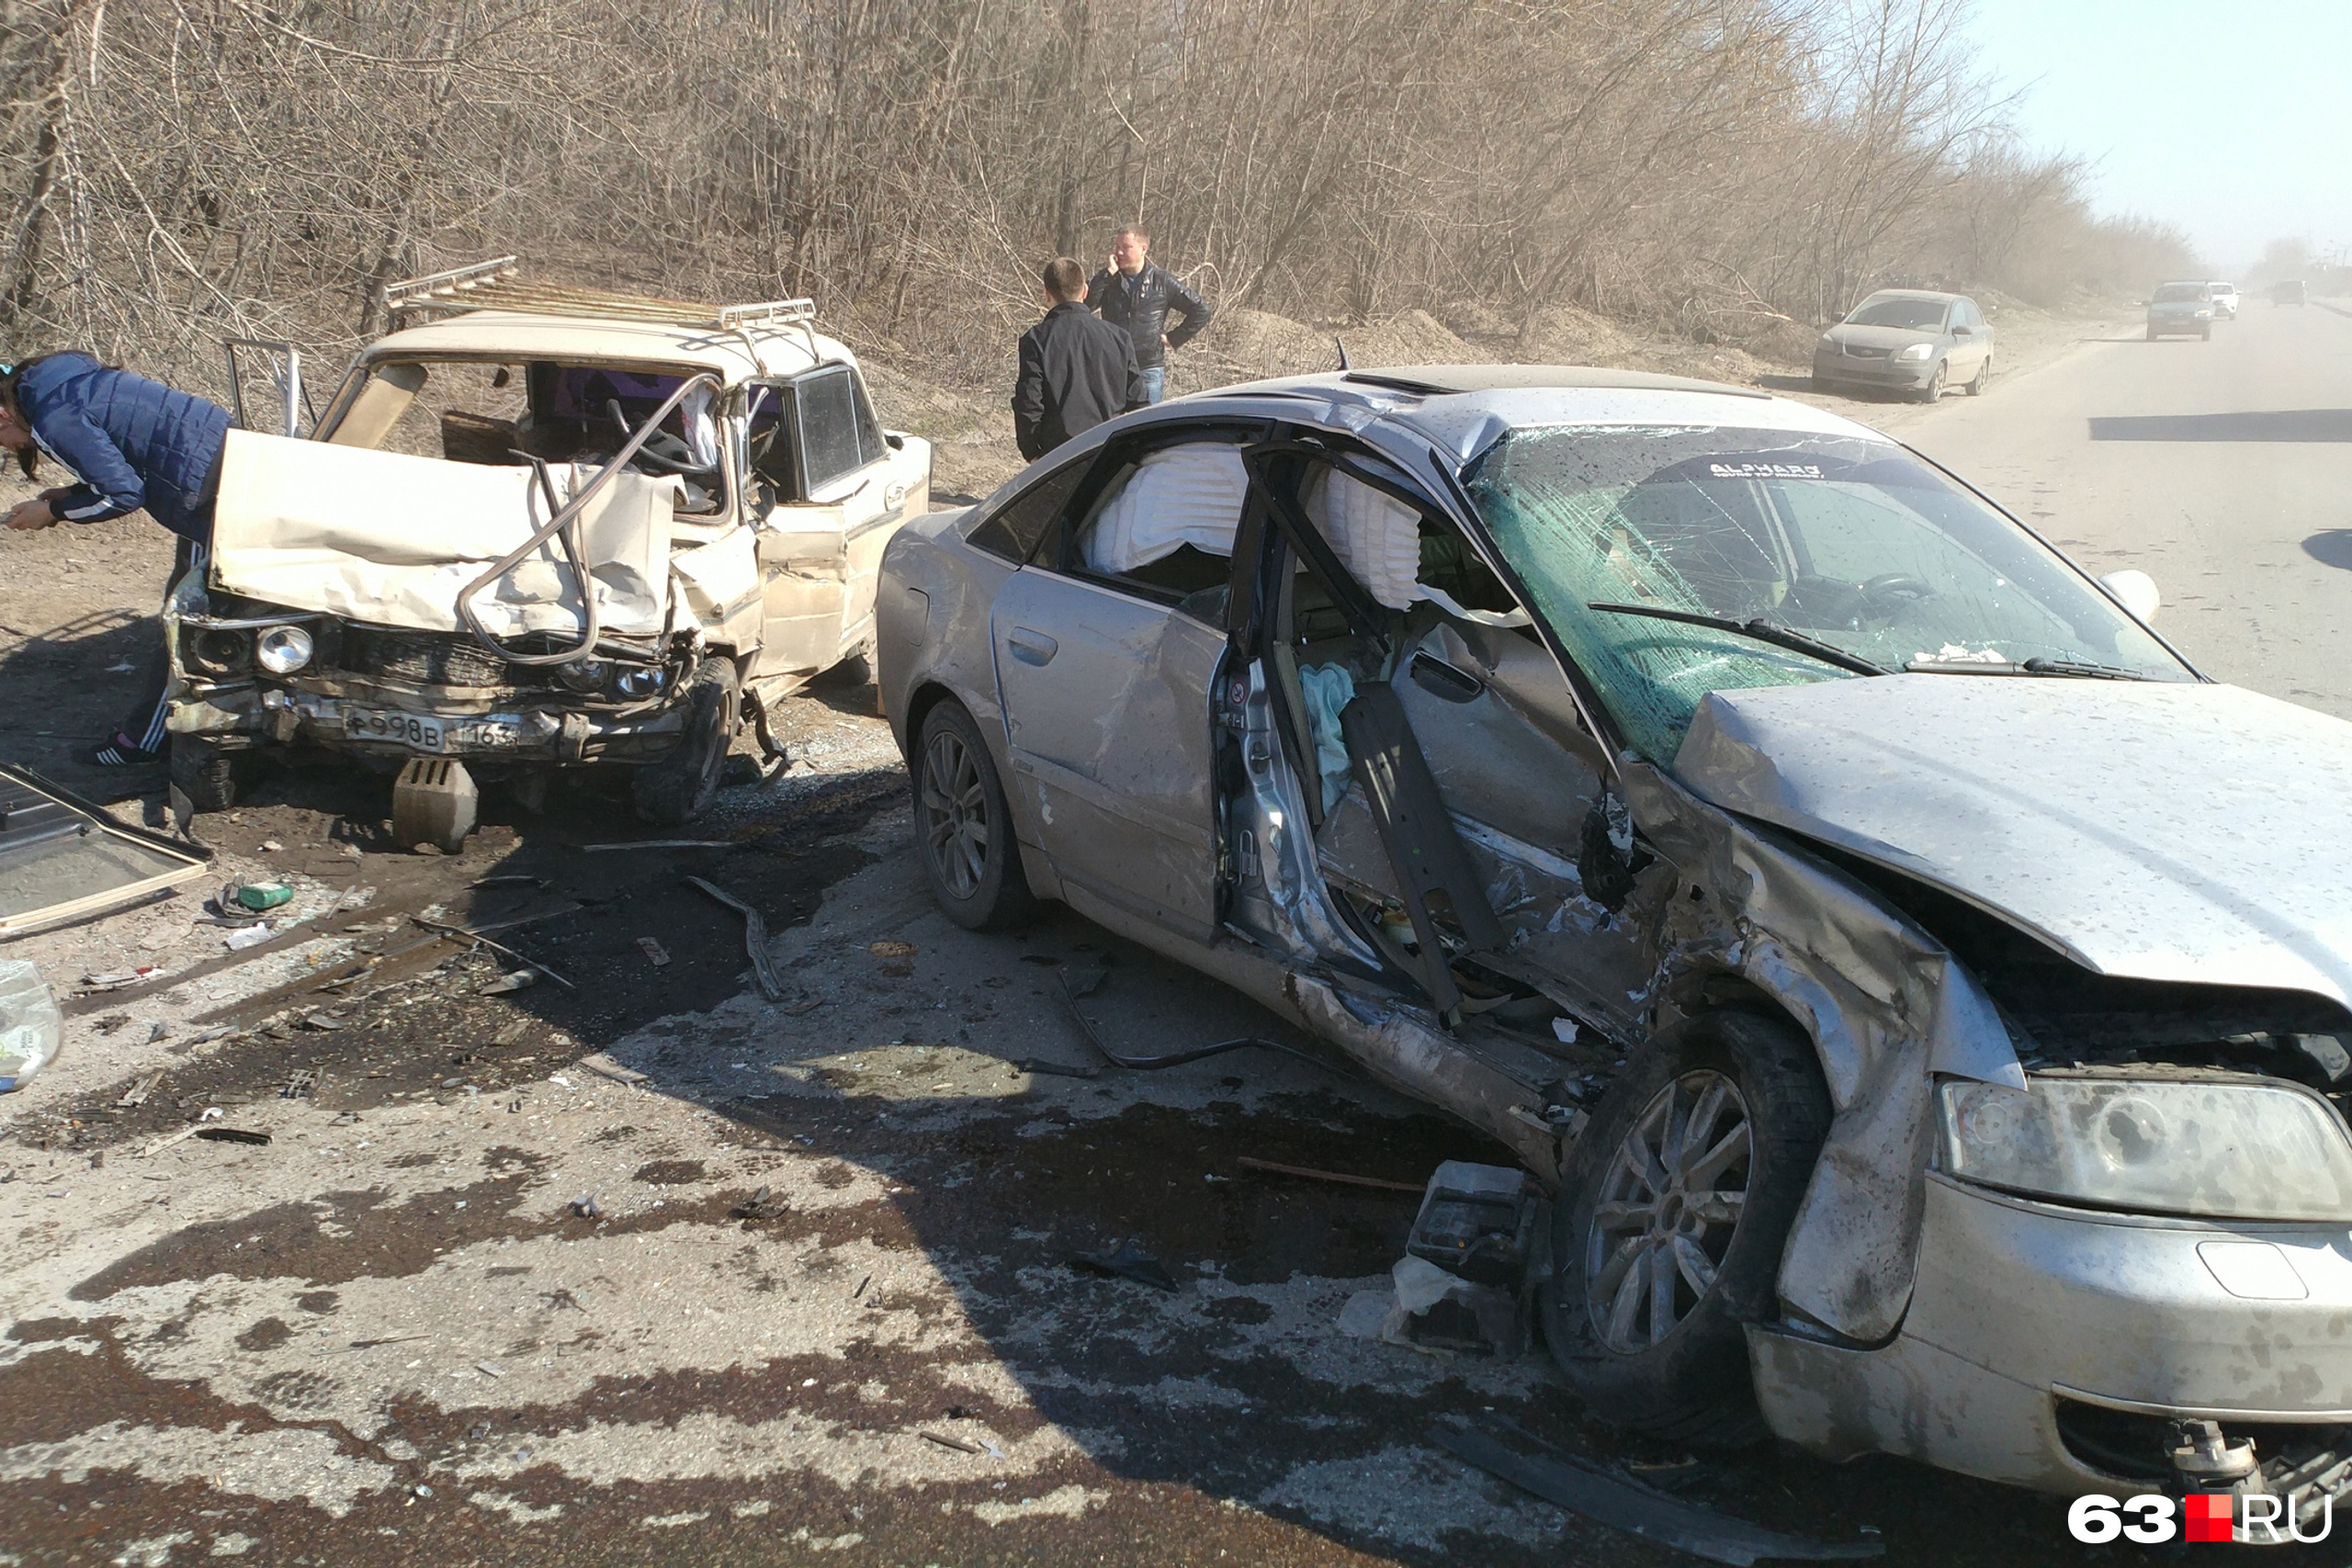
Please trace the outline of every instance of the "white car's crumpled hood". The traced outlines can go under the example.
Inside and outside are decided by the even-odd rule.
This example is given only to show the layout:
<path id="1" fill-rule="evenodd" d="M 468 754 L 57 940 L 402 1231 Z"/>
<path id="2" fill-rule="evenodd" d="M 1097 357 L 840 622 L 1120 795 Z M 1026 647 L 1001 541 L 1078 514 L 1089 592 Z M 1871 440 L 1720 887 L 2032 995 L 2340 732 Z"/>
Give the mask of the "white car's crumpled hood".
<path id="1" fill-rule="evenodd" d="M 212 581 L 226 590 L 285 607 L 323 612 L 363 623 L 442 632 L 460 631 L 456 600 L 487 566 L 525 542 L 547 514 L 530 492 L 535 479 L 529 468 L 462 463 L 232 430 L 224 452 L 214 529 Z M 668 610 L 668 558 L 676 480 L 622 472 L 582 510 L 582 533 L 603 629 L 620 635 L 659 636 Z M 548 541 L 475 597 L 474 607 L 492 634 L 506 638 L 530 632 L 576 635 L 582 623 L 578 585 L 556 542 Z M 592 473 L 560 466 L 551 471 L 561 497 Z"/>
<path id="2" fill-rule="evenodd" d="M 1996 909 L 2097 971 L 2126 977 L 2298 989 L 2352 1003 L 2352 725 L 2233 686 L 2018 677 L 1911 674 L 1714 694 L 1703 701 L 1672 766 L 1679 780 L 1717 807 L 1836 845 Z"/>

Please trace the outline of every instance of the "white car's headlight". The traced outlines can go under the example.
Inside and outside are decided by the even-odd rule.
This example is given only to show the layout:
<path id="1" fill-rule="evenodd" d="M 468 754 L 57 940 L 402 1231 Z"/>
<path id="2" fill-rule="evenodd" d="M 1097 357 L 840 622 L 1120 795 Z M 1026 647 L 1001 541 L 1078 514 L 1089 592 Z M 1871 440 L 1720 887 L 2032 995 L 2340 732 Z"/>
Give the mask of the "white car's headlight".
<path id="1" fill-rule="evenodd" d="M 256 644 L 255 659 L 260 667 L 268 673 L 283 676 L 298 671 L 309 663 L 313 654 L 313 640 L 309 631 L 296 625 L 270 627 L 260 635 Z"/>
<path id="2" fill-rule="evenodd" d="M 2253 1220 L 2346 1222 L 2352 1219 L 2352 1139 L 2326 1100 L 2301 1086 L 2268 1079 L 2165 1079 L 2036 1075 L 2024 1091 L 1979 1082 L 1949 1080 L 1940 1085 L 1944 1168 L 1961 1179 L 2030 1195 L 2109 1209 Z"/>
<path id="3" fill-rule="evenodd" d="M 1936 350 L 1933 343 L 1920 343 L 1905 346 L 1893 356 L 1898 360 L 1914 362 L 1924 361 L 1931 357 Z"/>

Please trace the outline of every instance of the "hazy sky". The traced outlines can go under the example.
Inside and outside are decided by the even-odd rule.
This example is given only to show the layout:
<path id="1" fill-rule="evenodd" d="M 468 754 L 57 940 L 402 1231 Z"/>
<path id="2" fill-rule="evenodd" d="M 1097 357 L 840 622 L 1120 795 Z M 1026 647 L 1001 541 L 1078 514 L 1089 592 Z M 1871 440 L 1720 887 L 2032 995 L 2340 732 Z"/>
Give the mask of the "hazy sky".
<path id="1" fill-rule="evenodd" d="M 2012 87 L 2028 90 L 2018 118 L 2030 145 L 2084 153 L 2096 164 L 2092 188 L 2100 212 L 2132 211 L 2175 222 L 2186 230 L 2212 266 L 2242 269 L 2273 236 L 2304 234 L 2323 256 L 2336 243 L 2352 247 L 2352 0 L 1975 0 L 1974 36 L 1984 65 Z"/>

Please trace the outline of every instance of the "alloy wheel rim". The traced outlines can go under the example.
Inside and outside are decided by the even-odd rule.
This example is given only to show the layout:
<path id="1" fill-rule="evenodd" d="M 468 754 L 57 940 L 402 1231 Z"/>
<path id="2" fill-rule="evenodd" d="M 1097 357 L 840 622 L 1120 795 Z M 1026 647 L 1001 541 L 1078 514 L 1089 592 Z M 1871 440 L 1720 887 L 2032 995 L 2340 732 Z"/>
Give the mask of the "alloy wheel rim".
<path id="1" fill-rule="evenodd" d="M 1587 1309 L 1595 1333 L 1609 1348 L 1624 1354 L 1641 1351 L 1664 1341 L 1712 1292 L 1743 1213 L 1752 1166 L 1751 1118 L 1737 1088 L 1725 1075 L 1704 1069 L 1683 1075 L 1658 1091 L 1625 1134 L 1604 1177 L 1586 1237 Z"/>
<path id="2" fill-rule="evenodd" d="M 943 732 L 933 736 L 926 748 L 922 794 L 926 852 L 939 881 L 958 898 L 969 898 L 978 890 L 983 877 L 990 839 L 987 799 L 976 757 L 956 734 Z"/>

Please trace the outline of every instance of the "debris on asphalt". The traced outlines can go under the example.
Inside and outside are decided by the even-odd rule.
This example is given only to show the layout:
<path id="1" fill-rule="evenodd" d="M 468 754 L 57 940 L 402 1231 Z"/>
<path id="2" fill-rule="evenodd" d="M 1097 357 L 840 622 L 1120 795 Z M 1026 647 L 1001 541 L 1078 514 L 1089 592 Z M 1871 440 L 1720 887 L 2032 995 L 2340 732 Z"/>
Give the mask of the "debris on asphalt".
<path id="1" fill-rule="evenodd" d="M 477 929 L 447 923 L 421 913 L 411 917 L 416 924 L 443 937 L 468 939 L 512 958 L 570 989 L 578 989 L 573 983 L 552 968 L 491 939 Z"/>
<path id="2" fill-rule="evenodd" d="M 36 964 L 21 961 L 0 961 L 0 1092 L 12 1092 L 31 1079 L 56 1055 L 62 1040 L 62 1017 Z"/>
<path id="3" fill-rule="evenodd" d="M 1474 1283 L 1516 1290 L 1524 1277 L 1536 1247 L 1544 1206 L 1523 1170 L 1448 1160 L 1441 1164 L 1429 1181 L 1422 1204 L 1405 1247 L 1408 1254 L 1427 1260 L 1452 1274 Z"/>
<path id="4" fill-rule="evenodd" d="M 1242 1168 L 1261 1172 L 1314 1180 L 1408 1193 L 1424 1194 L 1425 1185 L 1287 1165 L 1241 1155 L 1237 1161 Z"/>
<path id="5" fill-rule="evenodd" d="M 1532 1338 L 1519 1295 L 1509 1289 L 1465 1280 L 1417 1256 L 1408 1255 L 1391 1268 L 1391 1290 L 1357 1292 L 1343 1305 L 1336 1326 L 1350 1337 L 1372 1339 L 1446 1359 L 1463 1353 L 1515 1357 L 1527 1351 Z"/>
<path id="6" fill-rule="evenodd" d="M 869 942 L 867 951 L 873 956 L 885 959 L 908 958 L 916 955 L 919 950 L 915 944 L 902 941 L 893 940 L 881 940 Z"/>
<path id="7" fill-rule="evenodd" d="M 160 965 L 143 965 L 128 971 L 84 976 L 81 984 L 85 993 L 94 994 L 127 988 L 144 983 L 162 973 Z"/>
<path id="8" fill-rule="evenodd" d="M 637 944 L 650 963 L 657 968 L 666 966 L 671 961 L 670 955 L 661 942 L 651 936 L 641 936 L 636 939 Z"/>
<path id="9" fill-rule="evenodd" d="M 493 996 L 515 993 L 536 983 L 537 971 L 526 968 L 510 972 L 482 985 L 474 992 L 478 996 Z"/>
<path id="10" fill-rule="evenodd" d="M 488 1361 L 479 1361 L 474 1364 L 476 1370 L 494 1379 L 503 1379 L 506 1374 L 503 1370 Z"/>
<path id="11" fill-rule="evenodd" d="M 331 1032 L 349 1027 L 348 1020 L 325 1010 L 317 1010 L 305 1015 L 300 1021 L 302 1026 L 311 1030 Z"/>
<path id="12" fill-rule="evenodd" d="M 763 915 L 755 908 L 699 876 L 687 876 L 686 883 L 739 912 L 744 918 L 746 951 L 761 992 L 768 1001 L 780 1001 L 786 993 L 768 950 L 768 937 Z"/>
<path id="13" fill-rule="evenodd" d="M 320 1075 L 314 1068 L 298 1068 L 290 1071 L 287 1081 L 278 1089 L 279 1098 L 298 1100 L 313 1098 Z"/>
<path id="14" fill-rule="evenodd" d="M 918 1436 L 937 1445 L 972 1455 L 1001 1459 L 1007 1457 L 1004 1452 L 997 1444 L 988 1441 L 978 1443 L 928 1429 L 920 1429 Z"/>
<path id="15" fill-rule="evenodd" d="M 601 1052 L 581 1059 L 576 1065 L 611 1081 L 630 1086 L 641 1084 L 650 1081 L 648 1075 L 618 1064 Z"/>
<path id="16" fill-rule="evenodd" d="M 1076 1255 L 1072 1259 L 1073 1264 L 1092 1272 L 1130 1280 L 1171 1292 L 1178 1291 L 1180 1287 L 1158 1258 L 1146 1253 L 1130 1238 L 1103 1252 Z"/>
<path id="17" fill-rule="evenodd" d="M 161 1073 L 151 1073 L 131 1084 L 114 1103 L 116 1109 L 131 1109 L 144 1103 L 161 1078 Z"/>
<path id="18" fill-rule="evenodd" d="M 601 1217 L 603 1213 L 594 1194 L 584 1194 L 572 1201 L 569 1206 L 571 1213 L 578 1217 L 594 1220 Z"/>
<path id="19" fill-rule="evenodd" d="M 1072 991 L 1069 972 L 1063 972 L 1061 992 L 1067 1009 L 1089 1044 L 1114 1065 L 1132 1070 L 1157 1070 L 1193 1063 L 1238 1049 L 1260 1048 L 1289 1055 L 1322 1068 L 1329 1065 L 1306 1052 L 1275 1042 L 1255 1037 L 1240 1037 L 1190 1050 L 1147 1057 L 1126 1055 L 1111 1050 L 1077 1006 L 1077 994 Z"/>
<path id="20" fill-rule="evenodd" d="M 266 923 L 256 923 L 230 931 L 222 940 L 224 946 L 232 951 L 239 951 L 256 946 L 267 942 L 275 934 Z"/>
<path id="21" fill-rule="evenodd" d="M 1814 1562 L 1871 1560 L 1884 1553 L 1881 1540 L 1830 1543 L 1776 1531 L 1667 1494 L 1544 1445 L 1514 1424 L 1492 1417 L 1477 1427 L 1464 1422 L 1442 1422 L 1432 1430 L 1433 1441 L 1457 1457 L 1533 1495 L 1587 1518 L 1712 1562 L 1741 1568 L 1767 1560 Z"/>
<path id="22" fill-rule="evenodd" d="M 272 1134 L 266 1132 L 221 1125 L 198 1127 L 194 1134 L 198 1140 L 255 1145 L 266 1145 L 272 1141 Z"/>
<path id="23" fill-rule="evenodd" d="M 283 880 L 261 883 L 229 884 L 223 887 L 220 899 L 224 910 L 232 906 L 258 914 L 291 902 L 295 891 L 292 886 Z"/>
<path id="24" fill-rule="evenodd" d="M 1018 1058 L 1012 1065 L 1025 1073 L 1088 1079 L 1098 1077 L 1101 1070 L 1091 1066 L 1077 1066 L 1041 1058 Z"/>
<path id="25" fill-rule="evenodd" d="M 770 1186 L 763 1185 L 747 1200 L 734 1206 L 729 1212 L 732 1218 L 749 1221 L 763 1221 L 780 1217 L 788 1213 L 789 1205 L 786 1200 L 774 1196 Z"/>
<path id="26" fill-rule="evenodd" d="M 590 853 L 642 850 L 718 849 L 737 847 L 735 840 L 650 840 L 580 845 L 580 852 Z"/>

